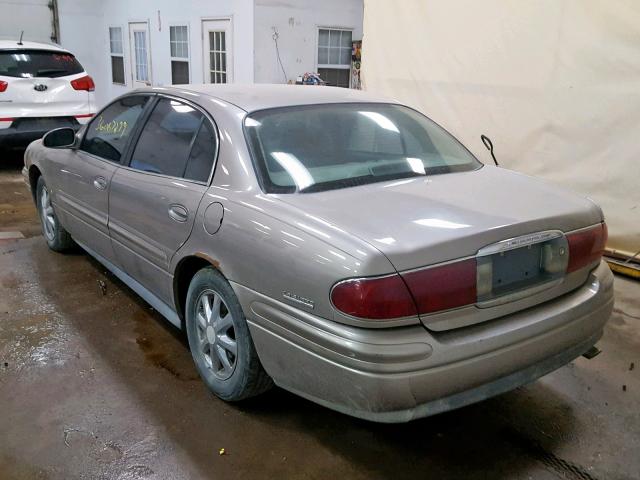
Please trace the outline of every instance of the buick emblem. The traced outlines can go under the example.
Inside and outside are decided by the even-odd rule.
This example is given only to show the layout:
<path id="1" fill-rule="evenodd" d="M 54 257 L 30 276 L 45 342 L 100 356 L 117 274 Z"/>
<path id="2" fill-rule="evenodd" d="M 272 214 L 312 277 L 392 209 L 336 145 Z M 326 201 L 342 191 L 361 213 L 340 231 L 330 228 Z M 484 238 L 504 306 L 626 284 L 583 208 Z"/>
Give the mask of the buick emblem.
<path id="1" fill-rule="evenodd" d="M 34 86 L 34 90 L 41 92 L 46 91 L 48 87 L 44 84 L 35 84 Z"/>

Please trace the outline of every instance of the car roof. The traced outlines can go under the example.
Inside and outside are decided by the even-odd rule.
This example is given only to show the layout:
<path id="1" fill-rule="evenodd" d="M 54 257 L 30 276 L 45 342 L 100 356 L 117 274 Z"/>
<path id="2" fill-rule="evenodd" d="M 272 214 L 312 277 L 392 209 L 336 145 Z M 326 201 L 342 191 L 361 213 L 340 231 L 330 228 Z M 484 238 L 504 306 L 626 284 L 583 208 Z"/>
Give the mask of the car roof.
<path id="1" fill-rule="evenodd" d="M 27 41 L 23 41 L 20 45 L 17 40 L 0 40 L 0 50 L 44 50 L 60 52 L 71 53 L 69 51 L 57 45 L 44 43 Z"/>
<path id="2" fill-rule="evenodd" d="M 167 93 L 175 93 L 195 100 L 197 96 L 212 97 L 234 105 L 248 112 L 271 108 L 305 105 L 332 103 L 355 103 L 359 102 L 372 103 L 399 103 L 394 100 L 358 90 L 336 87 L 275 84 L 190 84 L 168 87 L 145 88 L 140 90 Z"/>

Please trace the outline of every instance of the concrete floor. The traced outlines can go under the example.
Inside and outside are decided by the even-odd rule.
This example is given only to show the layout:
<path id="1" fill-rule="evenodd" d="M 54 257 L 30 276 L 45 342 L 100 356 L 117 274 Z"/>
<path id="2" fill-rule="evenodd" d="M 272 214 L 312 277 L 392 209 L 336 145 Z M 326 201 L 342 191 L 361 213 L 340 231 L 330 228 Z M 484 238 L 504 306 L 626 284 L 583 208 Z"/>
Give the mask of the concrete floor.
<path id="1" fill-rule="evenodd" d="M 96 262 L 81 252 L 65 256 L 48 251 L 40 233 L 33 204 L 19 175 L 20 159 L 0 165 L 0 232 L 19 231 L 27 238 L 0 241 L 0 479 L 143 478 L 281 478 L 320 479 L 329 478 L 380 479 L 426 478 L 549 479 L 640 479 L 640 283 L 616 278 L 617 306 L 599 346 L 604 352 L 592 361 L 581 358 L 527 387 L 466 408 L 403 425 L 378 425 L 344 416 L 277 389 L 261 397 L 234 406 L 212 397 L 197 377 L 184 336 Z"/>

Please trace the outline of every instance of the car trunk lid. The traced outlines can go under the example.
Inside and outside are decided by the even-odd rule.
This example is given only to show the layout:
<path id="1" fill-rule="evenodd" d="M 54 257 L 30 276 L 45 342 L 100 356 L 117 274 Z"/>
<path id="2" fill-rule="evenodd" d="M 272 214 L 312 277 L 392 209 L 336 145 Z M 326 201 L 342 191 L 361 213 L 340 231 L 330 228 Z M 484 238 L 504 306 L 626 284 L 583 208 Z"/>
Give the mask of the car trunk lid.
<path id="1" fill-rule="evenodd" d="M 504 249 L 508 258 L 496 259 L 495 270 L 498 275 L 503 275 L 506 289 L 521 289 L 548 281 L 558 294 L 562 291 L 560 275 L 556 274 L 545 277 L 526 277 L 527 266 L 538 259 L 545 243 L 563 241 L 562 232 L 567 232 L 602 222 L 601 210 L 589 200 L 527 176 L 501 168 L 485 166 L 477 171 L 420 177 L 311 194 L 281 195 L 281 199 L 305 212 L 305 214 L 331 224 L 373 245 L 388 258 L 398 272 L 402 273 L 467 257 L 475 257 L 482 249 L 516 238 L 522 239 L 523 246 L 534 244 L 529 253 L 512 247 Z M 487 301 L 484 306 L 504 314 L 505 308 Z M 508 269 L 511 264 L 521 266 L 521 272 L 509 276 Z M 423 321 L 427 324 L 434 320 L 431 315 L 422 315 Z M 548 237 L 536 238 L 542 232 L 553 232 Z M 536 297 L 542 301 L 550 296 L 548 292 Z M 489 318 L 486 312 L 477 318 Z M 441 324 L 440 329 L 446 329 L 446 324 Z"/>

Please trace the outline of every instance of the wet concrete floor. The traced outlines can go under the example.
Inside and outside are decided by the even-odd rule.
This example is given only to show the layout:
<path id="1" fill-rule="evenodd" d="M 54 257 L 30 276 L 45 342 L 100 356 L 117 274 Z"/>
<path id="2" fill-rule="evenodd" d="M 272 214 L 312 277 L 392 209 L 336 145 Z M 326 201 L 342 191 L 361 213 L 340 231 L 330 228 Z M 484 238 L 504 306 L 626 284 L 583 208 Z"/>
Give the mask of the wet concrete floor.
<path id="1" fill-rule="evenodd" d="M 25 239 L 0 239 L 0 479 L 156 479 L 239 478 L 470 479 L 640 479 L 640 283 L 616 277 L 617 308 L 599 345 L 603 353 L 591 361 L 582 358 L 528 386 L 473 406 L 403 425 L 380 425 L 343 416 L 278 389 L 258 398 L 231 406 L 213 397 L 198 379 L 184 336 L 113 276 L 83 252 L 61 255 L 48 250 L 41 236 L 34 206 L 20 177 L 20 158 L 0 164 L 0 232 L 21 232 Z"/>

